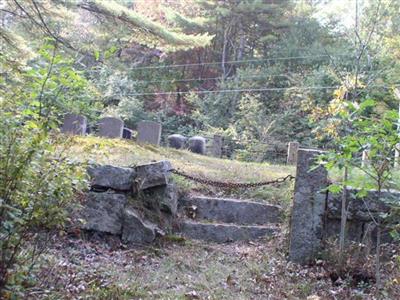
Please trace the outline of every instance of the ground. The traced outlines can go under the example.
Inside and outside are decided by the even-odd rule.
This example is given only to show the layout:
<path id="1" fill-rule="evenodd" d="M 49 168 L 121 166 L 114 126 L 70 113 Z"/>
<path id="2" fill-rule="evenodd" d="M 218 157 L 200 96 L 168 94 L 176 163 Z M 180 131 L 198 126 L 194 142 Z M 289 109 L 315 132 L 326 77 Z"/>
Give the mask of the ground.
<path id="1" fill-rule="evenodd" d="M 54 233 L 49 244 L 50 248 L 41 258 L 34 269 L 35 285 L 28 289 L 30 299 L 239 299 L 400 299 L 400 250 L 395 248 L 384 250 L 386 257 L 382 266 L 384 287 L 378 292 L 374 285 L 372 256 L 358 255 L 362 259 L 356 262 L 348 261 L 347 275 L 341 278 L 335 273 L 335 253 L 326 253 L 312 266 L 301 267 L 287 261 L 288 222 L 284 223 L 280 234 L 267 240 L 219 244 L 188 240 L 172 235 L 166 236 L 153 246 L 128 248 L 115 237 L 101 236 L 80 232 Z M 72 146 L 70 156 L 80 160 L 89 159 L 100 163 L 127 166 L 163 159 L 169 159 L 175 167 L 190 173 L 216 180 L 240 182 L 254 182 L 273 179 L 296 173 L 294 167 L 223 160 L 196 155 L 186 151 L 180 151 L 150 146 L 141 146 L 129 141 L 109 140 L 94 137 L 76 138 L 71 139 Z M 191 183 L 175 177 L 180 188 L 193 192 L 220 194 L 271 202 L 288 208 L 291 200 L 293 183 L 286 183 L 282 186 L 264 188 L 253 190 L 220 191 Z M 360 254 L 363 249 L 355 245 Z"/>

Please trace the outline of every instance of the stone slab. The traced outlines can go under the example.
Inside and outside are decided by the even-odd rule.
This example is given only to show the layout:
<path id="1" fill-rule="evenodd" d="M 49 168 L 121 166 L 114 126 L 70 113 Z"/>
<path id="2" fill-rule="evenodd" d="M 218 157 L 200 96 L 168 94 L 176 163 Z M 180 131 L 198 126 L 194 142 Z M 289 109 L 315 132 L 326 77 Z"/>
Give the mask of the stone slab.
<path id="1" fill-rule="evenodd" d="M 136 191 L 144 190 L 150 188 L 160 186 L 164 186 L 168 184 L 170 175 L 169 172 L 172 168 L 170 161 L 162 161 L 141 165 L 135 167 L 136 175 L 134 189 Z"/>
<path id="2" fill-rule="evenodd" d="M 133 187 L 134 180 L 136 173 L 133 168 L 127 168 L 117 167 L 109 165 L 92 165 L 88 167 L 88 173 L 91 179 L 91 189 L 98 189 L 102 190 L 107 189 L 111 189 L 119 191 L 131 191 Z"/>
<path id="3" fill-rule="evenodd" d="M 124 218 L 123 218 L 122 241 L 127 243 L 140 244 L 146 244 L 150 243 L 154 241 L 156 237 L 156 226 L 147 222 L 143 221 L 137 212 L 132 209 L 125 209 L 123 214 Z"/>
<path id="4" fill-rule="evenodd" d="M 190 215 L 191 215 L 197 220 L 205 219 L 206 220 L 228 223 L 234 223 L 242 225 L 277 223 L 281 222 L 281 208 L 278 206 L 249 201 L 230 199 L 207 197 L 193 197 L 189 198 L 184 198 L 180 200 L 180 205 L 182 205 L 184 210 L 188 210 Z"/>
<path id="5" fill-rule="evenodd" d="M 180 226 L 180 231 L 184 237 L 194 239 L 210 241 L 220 243 L 239 241 L 254 240 L 268 236 L 272 236 L 278 232 L 278 229 L 276 227 L 266 226 L 245 226 L 229 224 L 221 224 L 203 223 L 199 223 L 191 221 L 183 221 Z"/>

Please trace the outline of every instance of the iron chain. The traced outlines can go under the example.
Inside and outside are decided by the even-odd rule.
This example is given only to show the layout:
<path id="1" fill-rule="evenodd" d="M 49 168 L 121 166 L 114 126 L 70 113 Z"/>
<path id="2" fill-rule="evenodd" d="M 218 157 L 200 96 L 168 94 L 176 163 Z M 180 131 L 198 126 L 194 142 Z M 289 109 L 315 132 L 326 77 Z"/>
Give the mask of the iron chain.
<path id="1" fill-rule="evenodd" d="M 243 183 L 225 182 L 217 181 L 198 177 L 191 175 L 189 175 L 181 171 L 174 169 L 170 171 L 175 174 L 198 183 L 205 184 L 211 186 L 222 188 L 252 188 L 264 186 L 269 185 L 274 185 L 281 184 L 289 180 L 289 181 L 295 179 L 295 177 L 289 174 L 290 175 L 273 180 L 269 181 L 265 181 L 253 183 Z"/>

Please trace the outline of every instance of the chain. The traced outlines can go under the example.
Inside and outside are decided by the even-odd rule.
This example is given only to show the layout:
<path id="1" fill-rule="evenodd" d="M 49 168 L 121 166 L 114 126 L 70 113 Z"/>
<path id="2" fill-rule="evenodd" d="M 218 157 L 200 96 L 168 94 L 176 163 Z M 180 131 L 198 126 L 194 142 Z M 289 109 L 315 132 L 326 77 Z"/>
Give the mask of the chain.
<path id="1" fill-rule="evenodd" d="M 181 176 L 185 178 L 199 183 L 208 185 L 221 188 L 251 188 L 264 186 L 269 185 L 275 185 L 284 183 L 286 181 L 295 179 L 295 177 L 291 175 L 290 174 L 284 177 L 269 181 L 258 182 L 254 183 L 244 183 L 224 182 L 218 181 L 197 177 L 183 173 L 185 172 L 174 169 L 170 171 L 177 175 Z"/>

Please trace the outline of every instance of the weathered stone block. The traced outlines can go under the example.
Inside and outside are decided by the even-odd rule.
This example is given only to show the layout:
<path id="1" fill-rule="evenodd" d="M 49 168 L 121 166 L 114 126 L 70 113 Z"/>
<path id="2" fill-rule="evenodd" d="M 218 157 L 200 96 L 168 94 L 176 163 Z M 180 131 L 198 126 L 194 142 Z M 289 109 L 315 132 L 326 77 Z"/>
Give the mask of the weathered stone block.
<path id="1" fill-rule="evenodd" d="M 169 161 L 161 161 L 138 166 L 135 168 L 136 174 L 134 189 L 136 191 L 143 190 L 154 187 L 160 186 L 164 186 L 168 184 L 168 180 L 170 176 L 169 171 L 173 169 Z"/>
<path id="2" fill-rule="evenodd" d="M 122 230 L 123 214 L 123 210 L 127 200 L 125 196 L 126 195 L 106 192 L 104 193 L 97 193 L 91 192 L 87 194 L 87 198 L 81 213 L 82 217 L 85 222 L 81 227 L 86 230 L 91 230 L 113 234 L 121 234 Z"/>
<path id="3" fill-rule="evenodd" d="M 91 178 L 91 187 L 94 189 L 100 189 L 102 190 L 107 189 L 111 189 L 119 191 L 131 191 L 133 186 L 135 175 L 135 170 L 132 168 L 128 168 L 116 167 L 109 165 L 94 165 L 88 167 L 88 173 Z"/>
<path id="4" fill-rule="evenodd" d="M 138 213 L 131 209 L 125 209 L 124 212 L 122 235 L 122 240 L 127 243 L 144 244 L 153 242 L 156 236 L 156 225 L 148 223 L 142 220 Z"/>
<path id="5" fill-rule="evenodd" d="M 174 216 L 177 212 L 178 198 L 178 192 L 177 187 L 173 184 L 169 184 L 160 187 L 156 187 L 149 189 L 145 190 L 141 196 L 142 200 L 147 207 L 151 209 L 158 209 L 163 212 L 165 212 Z"/>
<path id="6" fill-rule="evenodd" d="M 103 137 L 114 138 L 122 138 L 124 123 L 121 119 L 116 118 L 112 117 L 104 117 L 106 118 L 102 118 L 99 122 L 99 135 Z"/>
<path id="7" fill-rule="evenodd" d="M 206 197 L 192 197 L 180 199 L 180 203 L 184 209 L 189 209 L 189 213 L 193 213 L 191 210 L 194 206 L 195 210 L 193 216 L 194 219 L 205 219 L 210 221 L 214 221 L 228 223 L 234 223 L 242 225 L 250 225 L 257 224 L 261 225 L 269 223 L 279 223 L 282 211 L 279 206 L 266 204 L 250 201 L 241 200 Z"/>
<path id="8" fill-rule="evenodd" d="M 161 124 L 156 122 L 150 121 L 142 121 L 138 123 L 137 128 L 138 134 L 137 141 L 140 143 L 146 143 L 156 145 L 158 146 L 160 144 L 161 134 Z"/>
<path id="9" fill-rule="evenodd" d="M 78 115 L 72 114 L 66 114 L 64 118 L 63 126 L 62 127 L 61 132 L 74 135 L 85 135 L 87 130 L 87 121 L 86 117 Z"/>
<path id="10" fill-rule="evenodd" d="M 326 169 L 322 166 L 315 167 L 316 159 L 322 152 L 317 150 L 299 149 L 298 154 L 296 178 L 294 198 L 291 220 L 290 242 L 289 257 L 291 261 L 303 264 L 307 263 L 314 258 L 319 251 L 323 237 L 323 220 L 325 209 L 327 195 L 325 190 L 328 186 L 327 173 Z"/>

